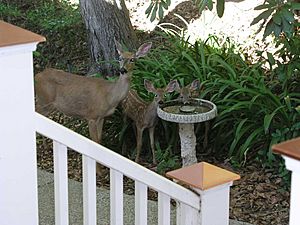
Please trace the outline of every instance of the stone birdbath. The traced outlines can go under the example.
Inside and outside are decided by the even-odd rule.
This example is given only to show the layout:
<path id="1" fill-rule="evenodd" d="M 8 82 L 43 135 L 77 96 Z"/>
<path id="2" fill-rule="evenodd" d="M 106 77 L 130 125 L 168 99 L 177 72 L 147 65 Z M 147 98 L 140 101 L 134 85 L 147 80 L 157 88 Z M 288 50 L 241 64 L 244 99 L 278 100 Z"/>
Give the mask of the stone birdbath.
<path id="1" fill-rule="evenodd" d="M 197 163 L 196 152 L 196 137 L 194 131 L 194 123 L 204 122 L 213 119 L 217 114 L 217 109 L 215 104 L 209 101 L 203 99 L 191 98 L 188 102 L 184 104 L 179 100 L 174 100 L 166 102 L 158 107 L 157 111 L 158 117 L 166 121 L 174 122 L 179 124 L 179 132 L 181 143 L 181 150 L 182 166 L 185 167 Z"/>

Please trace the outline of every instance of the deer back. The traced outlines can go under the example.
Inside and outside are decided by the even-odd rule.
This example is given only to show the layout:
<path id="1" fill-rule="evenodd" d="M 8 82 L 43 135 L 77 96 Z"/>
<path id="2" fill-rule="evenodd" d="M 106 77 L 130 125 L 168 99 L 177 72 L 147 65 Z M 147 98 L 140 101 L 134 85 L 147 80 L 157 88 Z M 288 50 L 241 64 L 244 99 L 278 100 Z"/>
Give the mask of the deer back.
<path id="1" fill-rule="evenodd" d="M 46 69 L 46 70 L 36 75 L 35 79 L 37 102 L 40 106 L 52 104 L 51 105 L 56 109 L 67 115 L 72 116 L 89 119 L 96 119 L 100 116 L 106 116 L 111 113 L 121 100 L 126 97 L 129 87 L 129 82 L 127 76 L 121 76 L 117 81 L 113 82 L 104 79 L 92 77 L 86 77 L 77 75 L 54 69 Z"/>
<path id="2" fill-rule="evenodd" d="M 59 70 L 53 69 L 48 69 L 36 75 L 35 79 L 37 102 L 37 110 L 44 114 L 49 114 L 49 110 L 56 109 L 67 115 L 74 116 L 91 120 L 101 119 L 113 113 L 116 107 L 126 96 L 129 90 L 130 84 L 130 79 L 134 65 L 135 59 L 145 56 L 150 50 L 152 43 L 146 43 L 140 46 L 136 52 L 129 52 L 124 50 L 120 43 L 115 40 L 116 48 L 120 58 L 120 76 L 117 80 L 113 82 L 103 79 L 76 75 Z"/>
<path id="3" fill-rule="evenodd" d="M 127 96 L 126 97 L 122 102 L 122 106 L 124 114 L 133 120 L 137 124 L 142 124 L 143 122 L 145 113 L 148 109 L 148 107 L 150 104 L 139 97 L 136 91 L 132 89 L 130 89 Z"/>

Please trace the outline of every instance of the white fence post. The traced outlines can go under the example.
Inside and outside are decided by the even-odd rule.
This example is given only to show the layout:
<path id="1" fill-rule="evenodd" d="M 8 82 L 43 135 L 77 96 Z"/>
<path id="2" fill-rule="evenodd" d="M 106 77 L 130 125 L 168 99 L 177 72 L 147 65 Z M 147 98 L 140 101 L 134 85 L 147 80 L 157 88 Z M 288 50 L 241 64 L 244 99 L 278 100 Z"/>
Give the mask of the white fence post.
<path id="1" fill-rule="evenodd" d="M 177 224 L 183 225 L 187 224 L 208 225 L 229 225 L 229 196 L 230 186 L 232 185 L 232 181 L 240 179 L 240 176 L 228 171 L 204 162 L 196 164 L 173 171 L 167 173 L 167 176 L 174 179 L 175 181 L 189 186 L 197 192 L 200 196 L 200 212 L 193 208 L 182 203 L 177 202 Z"/>
<path id="2" fill-rule="evenodd" d="M 292 171 L 291 188 L 291 192 L 290 197 L 291 195 L 290 204 L 290 214 L 289 225 L 299 225 L 300 217 L 300 182 L 300 138 L 295 138 L 297 139 L 290 140 L 273 146 L 272 148 L 274 152 L 282 154 L 284 159 L 285 159 L 285 163 L 288 170 Z"/>
<path id="3" fill-rule="evenodd" d="M 38 42 L 46 40 L 43 37 L 1 21 L 0 22 L 0 73 L 1 77 L 0 88 L 0 97 L 1 111 L 0 122 L 1 126 L 0 133 L 0 140 L 1 144 L 0 155 L 0 225 L 7 225 L 18 224 L 27 225 L 38 225 L 37 179 L 36 150 L 34 107 L 33 66 L 32 51 L 34 51 Z"/>

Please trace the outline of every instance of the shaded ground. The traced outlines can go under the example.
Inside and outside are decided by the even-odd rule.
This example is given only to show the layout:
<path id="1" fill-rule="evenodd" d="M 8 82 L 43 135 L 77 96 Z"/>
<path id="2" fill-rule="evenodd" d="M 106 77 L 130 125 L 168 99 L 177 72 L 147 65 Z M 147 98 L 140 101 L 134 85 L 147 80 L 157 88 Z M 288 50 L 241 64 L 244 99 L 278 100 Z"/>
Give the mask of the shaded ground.
<path id="1" fill-rule="evenodd" d="M 227 161 L 216 159 L 214 155 L 199 156 L 199 161 L 206 161 L 240 174 L 242 179 L 234 183 L 231 194 L 231 199 L 230 218 L 258 225 L 288 225 L 289 198 L 289 190 L 283 189 L 286 185 L 285 181 L 275 171 L 262 168 L 258 165 L 249 165 L 238 169 L 234 169 L 227 159 Z M 250 23 L 257 13 L 251 9 L 258 4 L 259 0 L 246 0 L 244 1 L 227 1 L 224 19 L 220 20 L 214 17 L 208 12 L 206 20 L 199 18 L 198 11 L 191 2 L 173 1 L 175 3 L 180 4 L 176 7 L 172 6 L 173 11 L 167 15 L 162 23 L 170 22 L 189 29 L 191 35 L 205 35 L 219 31 L 235 39 L 239 40 L 246 50 L 254 47 L 265 46 L 260 40 L 260 35 L 254 35 L 255 31 L 257 27 L 250 28 Z M 152 30 L 156 24 L 150 24 L 148 19 L 143 14 L 144 10 L 148 3 L 141 0 L 129 0 L 127 4 L 132 16 L 132 21 L 136 29 L 145 30 Z M 42 146 L 42 139 L 39 138 L 38 151 L 38 163 L 39 167 L 48 171 L 53 171 L 53 160 L 51 147 L 51 143 Z M 69 153 L 69 177 L 81 181 L 81 156 L 71 151 Z M 82 122 L 74 122 L 70 119 L 63 116 L 55 119 L 75 130 L 80 130 L 81 133 L 87 135 L 86 123 Z M 116 150 L 118 146 L 118 140 L 114 140 L 114 129 L 108 121 L 105 128 L 105 137 L 116 143 Z M 130 179 L 126 179 L 125 188 L 126 193 L 133 194 L 133 183 Z M 75 63 L 80 72 L 84 72 L 83 60 L 86 60 L 86 54 Z M 107 176 L 98 180 L 98 185 L 109 186 L 109 180 Z M 155 199 L 157 194 L 150 192 L 149 194 L 150 198 Z M 185 20 L 180 19 L 174 14 L 180 14 Z M 235 16 L 233 20 L 231 16 Z"/>

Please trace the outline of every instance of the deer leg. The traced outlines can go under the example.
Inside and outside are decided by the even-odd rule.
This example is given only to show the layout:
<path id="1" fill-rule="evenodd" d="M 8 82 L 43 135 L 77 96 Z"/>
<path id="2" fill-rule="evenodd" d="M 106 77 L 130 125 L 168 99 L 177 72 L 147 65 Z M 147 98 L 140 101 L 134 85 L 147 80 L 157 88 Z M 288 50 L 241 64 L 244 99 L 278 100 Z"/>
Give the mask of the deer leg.
<path id="1" fill-rule="evenodd" d="M 104 121 L 104 119 L 97 119 L 96 124 L 97 135 L 98 143 L 101 143 L 102 134 L 102 130 Z"/>
<path id="2" fill-rule="evenodd" d="M 97 130 L 96 121 L 94 120 L 89 120 L 88 123 L 89 132 L 90 136 L 91 139 L 96 142 L 99 143 L 97 132 Z"/>
<path id="3" fill-rule="evenodd" d="M 127 153 L 126 138 L 126 132 L 122 132 L 122 134 L 123 134 L 121 138 L 122 142 L 122 154 L 124 157 Z M 123 125 L 124 123 L 123 128 L 124 130 L 124 126 L 128 127 L 127 120 L 127 116 L 124 115 L 123 120 Z M 125 130 L 127 129 L 126 127 Z"/>
<path id="4" fill-rule="evenodd" d="M 89 120 L 88 123 L 89 130 L 90 136 L 92 140 L 99 144 L 101 139 L 102 129 L 103 123 L 103 119 L 98 119 L 97 121 L 93 120 Z M 102 165 L 98 163 L 96 165 L 96 173 L 101 176 L 105 175 L 105 167 Z"/>
<path id="5" fill-rule="evenodd" d="M 140 153 L 142 145 L 143 130 L 142 128 L 138 128 L 137 126 L 137 133 L 136 137 L 137 145 L 136 149 L 137 147 L 135 162 L 138 162 L 139 160 Z"/>
<path id="6" fill-rule="evenodd" d="M 156 161 L 155 153 L 154 138 L 154 133 L 155 127 L 150 127 L 149 130 L 150 146 L 151 146 L 152 154 L 153 165 L 154 164 L 155 166 L 157 162 Z"/>

